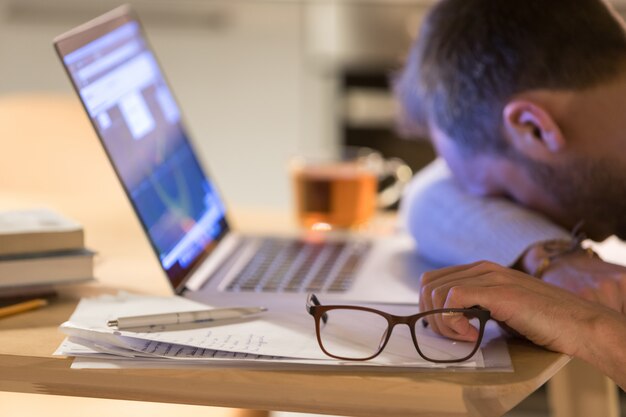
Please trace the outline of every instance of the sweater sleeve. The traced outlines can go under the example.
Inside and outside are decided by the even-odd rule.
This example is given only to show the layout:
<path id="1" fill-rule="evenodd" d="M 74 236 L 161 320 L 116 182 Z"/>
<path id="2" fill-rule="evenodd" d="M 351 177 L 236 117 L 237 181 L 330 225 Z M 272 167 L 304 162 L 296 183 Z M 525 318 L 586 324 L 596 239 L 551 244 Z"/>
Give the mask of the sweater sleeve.
<path id="1" fill-rule="evenodd" d="M 570 235 L 566 230 L 556 225 L 539 213 L 526 209 L 508 200 L 499 198 L 481 198 L 467 194 L 458 186 L 444 161 L 438 159 L 418 173 L 407 187 L 400 210 L 401 228 L 405 228 L 415 239 L 420 254 L 429 260 L 441 265 L 461 264 L 484 260 L 488 260 L 507 266 L 512 266 L 528 248 L 538 242 L 554 239 L 569 239 Z"/>

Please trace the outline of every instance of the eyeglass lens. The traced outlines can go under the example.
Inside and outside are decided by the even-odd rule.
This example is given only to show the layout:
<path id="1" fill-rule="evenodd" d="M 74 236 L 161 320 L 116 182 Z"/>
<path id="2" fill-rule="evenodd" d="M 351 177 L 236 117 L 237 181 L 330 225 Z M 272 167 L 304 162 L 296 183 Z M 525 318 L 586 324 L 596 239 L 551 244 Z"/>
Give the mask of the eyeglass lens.
<path id="1" fill-rule="evenodd" d="M 339 357 L 353 359 L 363 359 L 368 358 L 376 354 L 385 338 L 388 327 L 388 320 L 381 315 L 366 311 L 347 309 L 333 309 L 326 312 L 328 318 L 326 324 L 320 326 L 320 341 L 324 349 L 330 354 Z"/>
<path id="2" fill-rule="evenodd" d="M 459 313 L 434 313 L 419 319 L 415 327 L 415 334 L 420 351 L 425 358 L 436 361 L 457 361 L 467 358 L 474 350 L 479 340 L 469 342 L 453 340 L 440 335 L 432 330 L 432 326 L 423 324 L 425 320 L 428 323 L 436 322 L 445 323 L 449 320 L 458 319 Z M 481 325 L 478 319 L 474 318 L 469 320 L 470 323 L 476 330 L 477 335 Z"/>

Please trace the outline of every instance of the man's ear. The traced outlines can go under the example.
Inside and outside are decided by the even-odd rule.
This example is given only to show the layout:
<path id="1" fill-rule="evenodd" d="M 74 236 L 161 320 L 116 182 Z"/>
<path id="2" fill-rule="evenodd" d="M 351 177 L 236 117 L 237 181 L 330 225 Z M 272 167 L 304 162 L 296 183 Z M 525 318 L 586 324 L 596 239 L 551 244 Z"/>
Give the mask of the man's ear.
<path id="1" fill-rule="evenodd" d="M 505 131 L 512 146 L 519 152 L 533 159 L 542 160 L 548 159 L 552 156 L 565 148 L 566 142 L 562 132 L 558 125 L 550 113 L 545 109 L 539 105 L 527 100 L 513 100 L 506 105 L 503 112 L 503 122 Z"/>

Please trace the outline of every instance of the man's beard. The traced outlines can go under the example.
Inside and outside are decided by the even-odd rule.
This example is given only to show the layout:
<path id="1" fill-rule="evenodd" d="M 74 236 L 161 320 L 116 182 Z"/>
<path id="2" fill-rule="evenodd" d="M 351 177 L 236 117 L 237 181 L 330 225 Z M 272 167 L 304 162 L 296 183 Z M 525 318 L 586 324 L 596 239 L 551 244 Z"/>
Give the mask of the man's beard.
<path id="1" fill-rule="evenodd" d="M 557 167 L 525 159 L 524 162 L 533 181 L 551 195 L 562 213 L 566 213 L 568 218 L 583 222 L 582 230 L 588 229 L 590 238 L 605 238 L 607 234 L 613 234 L 622 240 L 626 240 L 626 167 L 612 159 L 592 161 L 582 157 L 577 158 Z"/>

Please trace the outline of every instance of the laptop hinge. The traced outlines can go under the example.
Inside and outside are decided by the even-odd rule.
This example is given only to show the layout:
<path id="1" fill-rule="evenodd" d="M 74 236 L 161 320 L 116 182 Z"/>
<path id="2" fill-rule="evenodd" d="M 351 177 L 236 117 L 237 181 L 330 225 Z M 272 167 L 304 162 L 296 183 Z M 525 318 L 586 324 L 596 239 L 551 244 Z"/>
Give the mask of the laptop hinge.
<path id="1" fill-rule="evenodd" d="M 198 291 L 210 279 L 213 274 L 233 252 L 238 246 L 241 240 L 241 235 L 231 232 L 226 235 L 220 242 L 216 249 L 211 254 L 200 266 L 193 271 L 191 276 L 187 281 L 185 285 L 185 290 Z"/>

